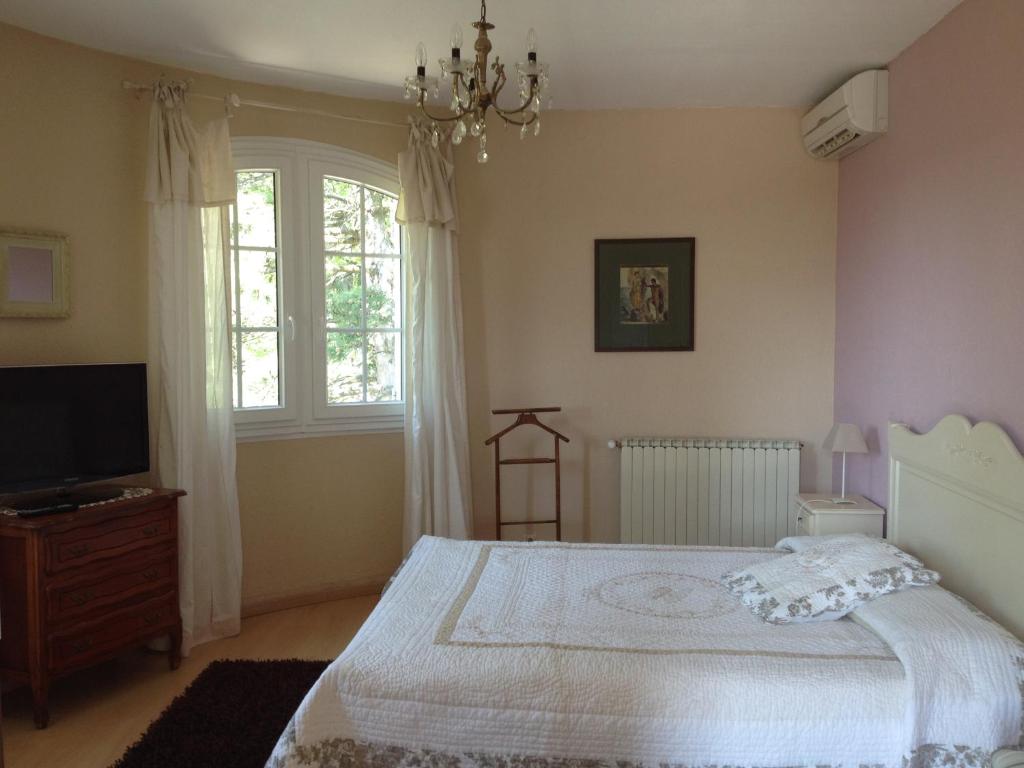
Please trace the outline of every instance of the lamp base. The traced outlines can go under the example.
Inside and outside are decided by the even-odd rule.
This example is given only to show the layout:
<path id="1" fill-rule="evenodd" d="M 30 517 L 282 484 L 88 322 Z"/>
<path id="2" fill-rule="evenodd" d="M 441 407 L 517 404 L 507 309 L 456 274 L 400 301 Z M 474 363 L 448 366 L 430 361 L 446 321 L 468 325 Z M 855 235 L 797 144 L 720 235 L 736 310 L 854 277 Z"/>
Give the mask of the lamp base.
<path id="1" fill-rule="evenodd" d="M 851 499 L 844 497 L 834 497 L 831 499 L 831 503 L 837 505 L 852 505 L 856 503 L 853 499 Z"/>

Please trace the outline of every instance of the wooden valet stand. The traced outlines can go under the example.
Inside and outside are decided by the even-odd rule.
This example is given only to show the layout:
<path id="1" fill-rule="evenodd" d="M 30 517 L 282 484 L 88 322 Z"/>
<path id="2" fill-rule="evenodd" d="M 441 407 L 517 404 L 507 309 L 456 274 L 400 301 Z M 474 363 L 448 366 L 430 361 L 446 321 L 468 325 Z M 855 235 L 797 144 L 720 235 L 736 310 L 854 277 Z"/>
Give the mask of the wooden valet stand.
<path id="1" fill-rule="evenodd" d="M 541 422 L 537 417 L 536 413 L 547 413 L 560 412 L 562 407 L 542 407 L 522 409 L 495 409 L 491 411 L 493 415 L 517 414 L 516 422 L 486 439 L 485 445 L 494 445 L 496 537 L 498 541 L 502 540 L 502 530 L 504 526 L 554 524 L 556 531 L 555 539 L 561 541 L 560 484 L 560 441 L 569 442 L 569 438 Z M 555 493 L 554 518 L 536 521 L 503 522 L 501 518 L 501 466 L 526 464 L 553 464 L 555 473 Z M 500 439 L 517 428 L 526 425 L 536 426 L 553 436 L 553 457 L 501 458 Z"/>

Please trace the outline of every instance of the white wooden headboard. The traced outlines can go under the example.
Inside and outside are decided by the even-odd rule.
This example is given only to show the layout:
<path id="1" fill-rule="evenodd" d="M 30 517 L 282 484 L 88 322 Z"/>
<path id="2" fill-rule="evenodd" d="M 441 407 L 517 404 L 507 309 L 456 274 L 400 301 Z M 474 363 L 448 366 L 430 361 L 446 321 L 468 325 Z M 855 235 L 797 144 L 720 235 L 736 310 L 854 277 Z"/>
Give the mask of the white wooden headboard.
<path id="1" fill-rule="evenodd" d="M 929 433 L 918 435 L 902 424 L 889 425 L 890 475 L 888 538 L 896 545 L 914 555 L 942 574 L 942 585 L 972 602 L 1019 637 L 1024 639 L 1024 459 L 1007 434 L 993 422 L 980 422 L 972 427 L 965 417 L 953 414 L 942 419 Z"/>

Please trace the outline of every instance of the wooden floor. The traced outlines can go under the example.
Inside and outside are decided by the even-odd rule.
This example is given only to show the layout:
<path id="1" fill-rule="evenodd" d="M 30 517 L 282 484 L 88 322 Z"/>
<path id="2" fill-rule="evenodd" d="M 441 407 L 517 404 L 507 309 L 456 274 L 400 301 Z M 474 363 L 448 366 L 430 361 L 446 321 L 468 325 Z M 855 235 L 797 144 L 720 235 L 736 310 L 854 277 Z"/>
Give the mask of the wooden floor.
<path id="1" fill-rule="evenodd" d="M 342 651 L 377 603 L 374 596 L 313 605 L 245 619 L 239 636 L 196 647 L 176 672 L 168 672 L 165 656 L 141 651 L 54 682 L 50 695 L 50 727 L 39 732 L 33 728 L 30 701 L 25 690 L 10 691 L 3 699 L 3 728 L 6 768 L 108 768 L 210 661 L 217 659 L 263 659 L 282 658 L 333 659 Z"/>

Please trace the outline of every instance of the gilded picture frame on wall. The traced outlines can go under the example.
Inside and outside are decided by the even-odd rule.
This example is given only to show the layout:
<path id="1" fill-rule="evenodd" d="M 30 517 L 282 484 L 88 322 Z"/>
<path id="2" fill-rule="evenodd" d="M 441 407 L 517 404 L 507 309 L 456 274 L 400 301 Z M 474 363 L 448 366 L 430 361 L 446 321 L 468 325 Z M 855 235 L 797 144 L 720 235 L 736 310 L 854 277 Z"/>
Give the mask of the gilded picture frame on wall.
<path id="1" fill-rule="evenodd" d="M 694 313 L 695 280 L 695 237 L 671 238 L 595 239 L 595 352 L 693 351 L 695 342 Z"/>
<path id="2" fill-rule="evenodd" d="M 67 318 L 70 313 L 70 282 L 69 237 L 59 233 L 8 228 L 0 228 L 0 318 Z"/>

